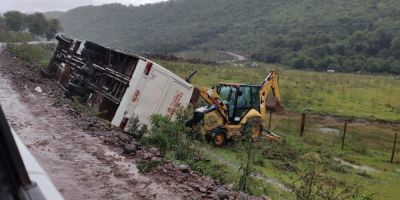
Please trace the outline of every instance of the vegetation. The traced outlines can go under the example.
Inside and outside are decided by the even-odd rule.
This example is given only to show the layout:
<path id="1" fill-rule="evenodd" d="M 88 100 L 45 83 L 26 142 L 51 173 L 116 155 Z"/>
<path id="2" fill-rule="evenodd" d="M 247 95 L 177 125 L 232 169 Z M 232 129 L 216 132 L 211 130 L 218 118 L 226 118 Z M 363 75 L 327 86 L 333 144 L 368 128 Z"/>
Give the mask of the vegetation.
<path id="1" fill-rule="evenodd" d="M 51 46 L 43 45 L 18 44 L 8 44 L 6 48 L 6 50 L 13 54 L 21 59 L 36 65 L 43 69 L 48 65 L 50 57 L 51 57 L 52 51 L 53 48 Z"/>
<path id="2" fill-rule="evenodd" d="M 153 169 L 163 163 L 161 162 L 163 161 L 157 160 L 142 160 L 144 161 L 140 161 L 137 165 L 137 169 L 138 167 L 139 172 L 144 173 L 150 172 Z"/>
<path id="3" fill-rule="evenodd" d="M 3 23 L 8 31 L 16 32 L 20 32 L 26 30 L 27 30 L 31 33 L 36 36 L 44 36 L 49 40 L 53 38 L 57 32 L 61 30 L 61 27 L 57 19 L 51 19 L 47 20 L 43 14 L 38 12 L 30 14 L 25 14 L 18 11 L 8 11 L 3 14 L 3 16 L 0 16 L 0 24 Z M 21 43 L 26 41 L 22 40 Z M 6 39 L 5 42 L 9 42 Z M 11 34 L 10 32 L 6 34 Z"/>
<path id="4" fill-rule="evenodd" d="M 190 111 L 178 111 L 174 121 L 162 116 L 152 116 L 152 128 L 147 132 L 137 125 L 136 135 L 142 138 L 140 143 L 159 147 L 165 154 L 166 158 L 178 163 L 186 163 L 194 170 L 210 176 L 223 183 L 234 184 L 239 188 L 243 166 L 249 166 L 246 175 L 246 190 L 256 195 L 267 195 L 274 199 L 303 199 L 309 197 L 335 199 L 330 197 L 342 197 L 337 199 L 397 199 L 400 193 L 399 153 L 395 155 L 395 163 L 389 162 L 395 131 L 400 130 L 399 119 L 399 81 L 389 76 L 375 76 L 339 73 L 331 74 L 294 70 L 275 65 L 260 64 L 259 68 L 227 66 L 212 66 L 160 61 L 158 62 L 182 77 L 197 69 L 199 73 L 192 79 L 195 84 L 210 86 L 220 81 L 257 83 L 263 79 L 269 69 L 280 68 L 280 84 L 283 95 L 286 114 L 273 115 L 271 130 L 282 137 L 282 143 L 266 143 L 262 139 L 251 144 L 253 148 L 246 147 L 246 143 L 238 144 L 232 147 L 214 148 L 195 134 L 196 130 L 187 129 L 183 124 L 191 115 Z M 307 115 L 305 137 L 299 137 L 300 115 L 299 111 L 339 115 L 342 118 L 326 117 L 319 115 Z M 163 162 L 158 161 L 144 161 L 137 166 L 145 173 Z M 345 148 L 341 150 L 341 140 L 344 120 L 348 120 L 350 116 L 356 117 L 348 124 Z M 18 56 L 30 55 L 31 48 L 44 48 L 34 47 L 24 48 L 20 47 L 11 51 Z M 395 121 L 390 123 L 382 123 L 378 121 L 367 121 L 358 118 L 377 119 Z"/>
<path id="5" fill-rule="evenodd" d="M 395 121 L 400 122 L 400 81 L 391 76 L 364 75 L 344 73 L 337 73 L 331 74 L 290 69 L 277 65 L 259 63 L 259 67 L 255 68 L 251 67 L 246 67 L 249 63 L 243 63 L 243 67 L 227 65 L 223 66 L 213 66 L 165 61 L 159 60 L 160 64 L 182 77 L 186 76 L 197 69 L 197 75 L 193 77 L 192 82 L 199 85 L 210 87 L 220 82 L 232 82 L 258 84 L 265 78 L 270 70 L 275 69 L 279 69 L 279 82 L 282 93 L 284 106 L 286 111 L 297 112 L 305 112 L 326 115 L 340 116 L 350 118 L 360 118 L 376 120 Z"/>
<path id="6" fill-rule="evenodd" d="M 356 72 L 360 71 L 400 73 L 400 40 L 398 33 L 400 26 L 399 22 L 400 2 L 396 0 L 354 0 L 350 2 L 345 0 L 327 1 L 305 0 L 301 1 L 295 0 L 278 1 L 274 0 L 221 0 L 217 2 L 213 0 L 176 0 L 136 7 L 116 4 L 80 7 L 64 13 L 48 13 L 52 17 L 58 17 L 66 32 L 74 36 L 99 42 L 115 47 L 135 51 L 170 53 L 191 50 L 197 51 L 218 50 L 237 51 L 242 52 L 257 60 L 272 63 L 280 63 L 300 69 L 308 68 L 323 71 L 329 69 L 346 72 Z"/>
<path id="7" fill-rule="evenodd" d="M 9 43 L 26 42 L 32 41 L 33 39 L 33 38 L 32 34 L 28 33 L 18 32 L 0 32 L 0 42 Z"/>

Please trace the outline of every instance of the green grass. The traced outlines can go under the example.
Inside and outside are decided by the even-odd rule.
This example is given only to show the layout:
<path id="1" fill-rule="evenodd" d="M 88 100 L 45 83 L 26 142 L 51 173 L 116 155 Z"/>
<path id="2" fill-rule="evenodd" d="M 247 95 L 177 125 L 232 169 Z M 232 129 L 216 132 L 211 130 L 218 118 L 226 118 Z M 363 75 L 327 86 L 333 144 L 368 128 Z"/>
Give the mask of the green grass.
<path id="1" fill-rule="evenodd" d="M 0 32 L 0 42 L 7 43 L 25 42 L 28 42 L 33 40 L 33 38 L 32 34 L 28 33 L 18 32 Z"/>
<path id="2" fill-rule="evenodd" d="M 390 75 L 329 74 L 288 69 L 282 66 L 263 64 L 258 68 L 253 68 L 234 66 L 210 66 L 160 61 L 161 65 L 166 67 L 183 78 L 196 69 L 198 73 L 193 79 L 193 83 L 206 86 L 211 86 L 221 81 L 258 84 L 267 74 L 270 69 L 280 68 L 280 84 L 286 111 L 291 111 L 281 115 L 273 115 L 271 129 L 298 150 L 299 156 L 311 152 L 318 153 L 326 161 L 334 165 L 325 173 L 349 183 L 358 182 L 364 186 L 365 194 L 376 193 L 375 199 L 397 199 L 400 195 L 400 176 L 399 153 L 395 156 L 396 163 L 389 163 L 390 156 L 395 130 L 400 130 L 400 124 L 375 122 L 362 120 L 357 120 L 349 123 L 345 149 L 340 150 L 340 140 L 343 127 L 343 121 L 330 117 L 322 117 L 318 115 L 308 115 L 306 124 L 305 137 L 299 138 L 300 111 L 306 111 L 310 113 L 336 115 L 338 116 L 393 121 L 400 122 L 400 81 L 392 80 Z M 237 183 L 240 176 L 238 170 L 243 158 L 243 152 L 236 147 L 213 148 L 203 144 L 197 144 L 189 148 L 195 148 L 207 156 L 200 161 L 190 161 L 191 167 L 197 171 L 228 183 Z M 254 163 L 255 172 L 283 183 L 291 183 L 297 176 L 295 172 L 281 169 L 279 160 L 265 157 L 262 153 L 269 144 L 261 143 L 254 154 L 258 162 Z M 290 192 L 283 190 L 275 185 L 261 180 L 255 180 L 255 194 L 259 195 L 266 194 L 275 199 L 293 199 L 294 197 Z M 50 57 L 42 47 L 22 46 L 9 50 L 23 59 L 37 63 Z M 336 157 L 354 164 L 371 166 L 378 172 L 370 173 L 365 173 L 359 170 L 343 166 L 336 166 L 332 159 Z M 320 128 L 338 129 L 338 134 L 325 134 Z M 302 168 L 302 162 L 295 160 L 292 164 L 297 168 Z M 170 152 L 166 155 L 172 158 L 177 154 Z M 288 148 L 282 144 L 281 148 Z"/>
<path id="3" fill-rule="evenodd" d="M 212 66 L 164 61 L 158 61 L 161 65 L 169 69 L 182 77 L 186 76 L 196 69 L 198 73 L 193 79 L 193 83 L 204 86 L 211 86 L 221 82 L 232 82 L 258 84 L 262 81 L 271 69 L 280 69 L 280 87 L 282 94 L 286 111 L 305 112 L 355 118 L 375 119 L 400 122 L 400 80 L 393 80 L 391 75 L 366 75 L 343 73 L 337 73 L 333 74 L 289 69 L 278 65 L 264 64 L 257 68 L 234 66 Z"/>
<path id="4" fill-rule="evenodd" d="M 400 163 L 389 163 L 395 130 L 400 130 L 400 124 L 386 123 L 379 122 L 379 120 L 400 122 L 400 81 L 392 79 L 391 75 L 370 75 L 337 73 L 333 74 L 294 70 L 275 65 L 263 64 L 258 68 L 231 66 L 210 66 L 175 62 L 157 61 L 163 66 L 183 77 L 187 76 L 192 71 L 197 70 L 198 74 L 191 80 L 195 84 L 206 86 L 212 86 L 221 81 L 258 84 L 267 74 L 270 69 L 278 68 L 280 72 L 280 86 L 285 106 L 286 114 L 280 115 L 273 115 L 271 129 L 280 135 L 292 145 L 297 147 L 302 153 L 313 152 L 317 153 L 333 165 L 325 174 L 335 177 L 348 183 L 357 182 L 364 187 L 364 194 L 376 194 L 373 199 L 396 199 L 400 194 L 396 188 L 400 188 Z M 296 173 L 280 169 L 276 166 L 277 160 L 271 159 L 263 159 L 264 166 L 255 166 L 255 170 L 262 175 L 284 183 L 290 183 L 296 177 Z M 214 156 L 214 160 L 227 165 L 232 170 L 236 170 L 240 163 L 241 153 L 232 148 L 209 148 L 210 154 Z M 370 173 L 344 166 L 339 166 L 332 160 L 336 157 L 358 165 L 367 165 L 377 170 L 378 172 Z M 276 186 L 264 183 L 269 190 L 267 194 L 275 199 L 294 199 L 291 194 Z M 300 112 L 315 113 L 307 117 L 305 137 L 299 138 Z M 341 140 L 344 122 L 339 118 L 345 118 L 358 119 L 348 124 L 345 149 L 341 151 Z M 336 134 L 326 134 L 320 128 L 329 128 L 337 130 Z M 338 116 L 339 119 L 328 117 L 322 117 L 318 114 Z M 301 162 L 295 162 L 294 166 L 301 167 Z M 397 152 L 395 160 L 400 161 L 400 157 Z M 262 156 L 258 150 L 257 156 Z"/>
<path id="5" fill-rule="evenodd" d="M 36 65 L 40 67 L 39 68 L 43 69 L 47 67 L 51 56 L 52 50 L 46 47 L 40 45 L 20 44 L 15 45 L 13 44 L 8 44 L 7 47 L 7 51 L 8 51 L 16 56 L 21 59 Z"/>

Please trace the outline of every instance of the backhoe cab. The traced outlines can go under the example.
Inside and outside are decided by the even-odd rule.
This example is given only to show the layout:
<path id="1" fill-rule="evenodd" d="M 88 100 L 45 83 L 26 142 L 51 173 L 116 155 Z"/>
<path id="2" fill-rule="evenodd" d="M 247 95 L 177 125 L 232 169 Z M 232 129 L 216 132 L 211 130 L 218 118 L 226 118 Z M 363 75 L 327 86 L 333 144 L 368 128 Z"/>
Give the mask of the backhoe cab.
<path id="1" fill-rule="evenodd" d="M 240 137 L 243 133 L 244 128 L 250 125 L 252 137 L 255 138 L 262 134 L 263 130 L 262 125 L 262 120 L 266 119 L 269 111 L 274 111 L 279 112 L 283 111 L 282 103 L 278 83 L 278 72 L 272 71 L 260 85 L 254 85 L 230 83 L 221 83 L 211 89 L 199 86 L 195 86 L 194 93 L 192 99 L 192 104 L 196 107 L 199 96 L 206 101 L 208 105 L 195 109 L 194 115 L 192 119 L 188 121 L 187 126 L 201 125 L 202 132 L 207 140 L 218 146 L 224 145 L 227 141 L 231 140 L 235 137 Z M 268 131 L 271 134 L 266 134 L 267 139 L 272 140 L 278 140 L 277 136 Z"/>

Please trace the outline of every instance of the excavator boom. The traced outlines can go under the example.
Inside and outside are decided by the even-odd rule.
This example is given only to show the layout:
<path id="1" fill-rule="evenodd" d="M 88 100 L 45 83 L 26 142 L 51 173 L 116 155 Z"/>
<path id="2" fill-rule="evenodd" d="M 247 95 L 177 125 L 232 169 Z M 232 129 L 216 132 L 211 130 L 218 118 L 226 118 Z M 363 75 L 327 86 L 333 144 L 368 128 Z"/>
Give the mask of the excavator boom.
<path id="1" fill-rule="evenodd" d="M 278 112 L 283 112 L 282 98 L 280 92 L 278 80 L 279 74 L 277 71 L 271 71 L 269 75 L 267 76 L 263 82 L 260 87 L 260 112 L 264 119 L 267 115 L 267 111 L 270 110 Z M 269 94 L 273 94 L 270 97 Z"/>

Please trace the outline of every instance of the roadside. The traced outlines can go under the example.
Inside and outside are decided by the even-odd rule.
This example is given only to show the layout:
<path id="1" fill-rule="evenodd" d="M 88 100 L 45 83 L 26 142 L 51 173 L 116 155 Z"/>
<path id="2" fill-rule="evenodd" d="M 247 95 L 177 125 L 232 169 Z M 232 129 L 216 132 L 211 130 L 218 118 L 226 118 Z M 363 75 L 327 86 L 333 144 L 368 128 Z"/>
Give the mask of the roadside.
<path id="1" fill-rule="evenodd" d="M 0 101 L 10 124 L 46 170 L 57 187 L 66 199 L 98 199 L 102 198 L 123 199 L 177 199 L 181 197 L 166 187 L 154 182 L 149 178 L 139 174 L 132 158 L 119 156 L 115 149 L 103 144 L 102 140 L 89 134 L 82 127 L 91 126 L 87 119 L 80 119 L 65 113 L 73 111 L 66 105 L 56 106 L 59 93 L 51 91 L 50 82 L 36 80 L 22 73 L 30 73 L 24 70 L 15 69 L 25 65 L 17 60 L 10 60 L 6 55 L 0 54 Z M 33 89 L 39 86 L 43 88 L 42 94 Z M 14 68 L 9 72 L 11 66 Z"/>
<path id="2" fill-rule="evenodd" d="M 227 199 L 248 198 L 245 194 L 237 192 L 232 189 L 217 183 L 209 177 L 202 176 L 190 170 L 183 170 L 178 166 L 167 161 L 146 175 L 139 173 L 135 163 L 143 159 L 157 160 L 162 158 L 155 148 L 148 148 L 138 145 L 132 138 L 113 129 L 106 123 L 95 117 L 91 117 L 77 111 L 63 100 L 61 89 L 51 80 L 40 78 L 38 68 L 33 65 L 25 63 L 5 52 L 0 54 L 0 102 L 12 126 L 45 169 L 57 187 L 66 199 L 218 199 L 222 197 Z M 130 143 L 137 145 L 136 154 L 128 155 L 124 154 L 123 146 Z"/>

